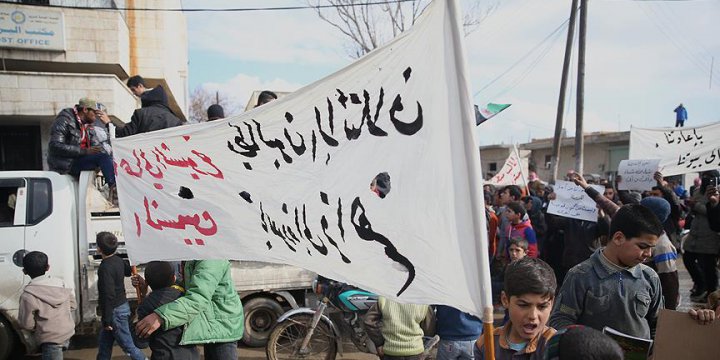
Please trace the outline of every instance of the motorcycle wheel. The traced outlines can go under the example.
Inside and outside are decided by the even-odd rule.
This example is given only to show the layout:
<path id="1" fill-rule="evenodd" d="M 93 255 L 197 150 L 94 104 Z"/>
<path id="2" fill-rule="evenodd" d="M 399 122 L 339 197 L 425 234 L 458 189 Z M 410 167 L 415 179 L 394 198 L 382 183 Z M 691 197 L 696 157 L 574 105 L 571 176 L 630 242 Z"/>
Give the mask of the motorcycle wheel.
<path id="1" fill-rule="evenodd" d="M 278 324 L 271 333 L 267 343 L 266 352 L 267 358 L 271 360 L 286 360 L 297 359 L 320 360 L 335 360 L 337 351 L 335 337 L 331 328 L 326 323 L 321 320 L 315 329 L 308 345 L 308 354 L 300 354 L 299 351 L 304 338 L 312 322 L 312 316 L 307 314 L 300 314 L 291 317 Z"/>

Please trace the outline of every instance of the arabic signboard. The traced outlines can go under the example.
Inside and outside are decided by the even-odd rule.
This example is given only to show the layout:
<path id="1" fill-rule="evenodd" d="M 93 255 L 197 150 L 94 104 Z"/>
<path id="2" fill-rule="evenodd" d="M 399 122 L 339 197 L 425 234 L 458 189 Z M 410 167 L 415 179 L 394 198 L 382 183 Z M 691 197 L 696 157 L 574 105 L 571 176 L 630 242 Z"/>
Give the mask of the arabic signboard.
<path id="1" fill-rule="evenodd" d="M 654 175 L 659 169 L 660 159 L 646 159 L 644 160 L 622 160 L 619 165 L 618 170 L 618 175 L 621 176 L 621 180 L 618 186 L 618 190 L 632 190 L 647 191 L 652 190 L 652 187 L 657 185 L 657 181 L 654 179 Z"/>
<path id="2" fill-rule="evenodd" d="M 547 212 L 553 214 L 565 217 L 594 222 L 596 222 L 598 212 L 595 201 L 589 197 L 581 187 L 572 182 L 557 180 L 554 189 L 557 197 L 549 203 Z M 597 185 L 589 185 L 601 193 L 604 191 L 604 187 Z"/>
<path id="3" fill-rule="evenodd" d="M 14 48 L 44 50 L 56 50 L 65 51 L 64 24 L 63 12 L 52 10 L 45 8 L 34 8 L 15 6 L 0 4 L 0 48 Z"/>
<path id="4" fill-rule="evenodd" d="M 720 136 L 720 121 L 711 124 L 694 127 L 672 128 L 654 128 L 650 129 L 636 128 L 631 128 L 629 159 L 661 159 L 660 165 L 664 176 L 700 172 L 720 168 L 720 144 L 717 140 Z"/>

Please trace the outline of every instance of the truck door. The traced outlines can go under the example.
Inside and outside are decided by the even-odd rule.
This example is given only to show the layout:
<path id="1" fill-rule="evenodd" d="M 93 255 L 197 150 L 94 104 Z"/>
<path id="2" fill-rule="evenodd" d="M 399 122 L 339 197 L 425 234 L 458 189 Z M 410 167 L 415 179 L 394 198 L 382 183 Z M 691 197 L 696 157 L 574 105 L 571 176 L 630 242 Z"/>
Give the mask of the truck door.
<path id="1" fill-rule="evenodd" d="M 25 250 L 25 236 L 27 193 L 27 187 L 26 180 L 21 178 L 5 178 L 0 180 L 0 275 L 0 305 L 20 291 L 25 277 L 22 270 L 22 260 Z"/>

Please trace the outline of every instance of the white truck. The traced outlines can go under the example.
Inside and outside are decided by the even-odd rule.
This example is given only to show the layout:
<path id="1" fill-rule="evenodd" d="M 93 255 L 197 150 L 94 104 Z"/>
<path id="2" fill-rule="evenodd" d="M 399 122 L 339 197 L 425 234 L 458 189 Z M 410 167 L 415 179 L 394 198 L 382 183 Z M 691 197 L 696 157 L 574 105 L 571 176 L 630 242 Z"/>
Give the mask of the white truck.
<path id="1" fill-rule="evenodd" d="M 68 286 L 74 288 L 78 305 L 75 315 L 78 334 L 94 333 L 98 327 L 96 272 L 101 259 L 95 250 L 95 234 L 101 231 L 112 231 L 120 240 L 119 255 L 126 257 L 118 208 L 112 208 L 97 189 L 100 181 L 92 171 L 83 172 L 77 182 L 71 176 L 44 171 L 0 171 L 0 275 L 0 360 L 5 360 L 24 351 L 33 352 L 37 346 L 29 333 L 20 330 L 17 321 L 19 296 L 30 278 L 22 273 L 22 257 L 28 251 L 41 251 L 48 254 L 51 276 L 62 278 Z M 245 335 L 242 340 L 249 346 L 263 346 L 275 321 L 285 310 L 305 304 L 315 274 L 292 266 L 246 261 L 233 263 L 232 273 L 235 284 L 243 302 L 245 314 Z M 126 282 L 127 295 L 131 302 L 137 298 L 128 278 Z"/>

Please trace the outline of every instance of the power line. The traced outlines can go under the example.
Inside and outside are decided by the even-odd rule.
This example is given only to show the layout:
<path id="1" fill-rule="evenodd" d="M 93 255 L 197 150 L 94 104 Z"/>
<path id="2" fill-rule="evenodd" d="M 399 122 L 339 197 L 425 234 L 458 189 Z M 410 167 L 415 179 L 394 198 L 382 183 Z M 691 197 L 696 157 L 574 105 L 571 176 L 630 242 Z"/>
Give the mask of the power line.
<path id="1" fill-rule="evenodd" d="M 290 6 L 272 7 L 231 8 L 140 8 L 118 7 L 101 6 L 97 7 L 85 6 L 55 5 L 27 4 L 20 4 L 16 2 L 5 0 L 0 0 L 0 3 L 51 8 L 90 10 L 136 11 L 159 12 L 245 12 L 268 11 L 278 11 L 299 10 L 352 7 L 361 6 L 394 4 L 414 1 L 416 0 L 379 0 L 360 3 L 355 3 L 340 5 L 331 4 L 323 5 Z"/>

